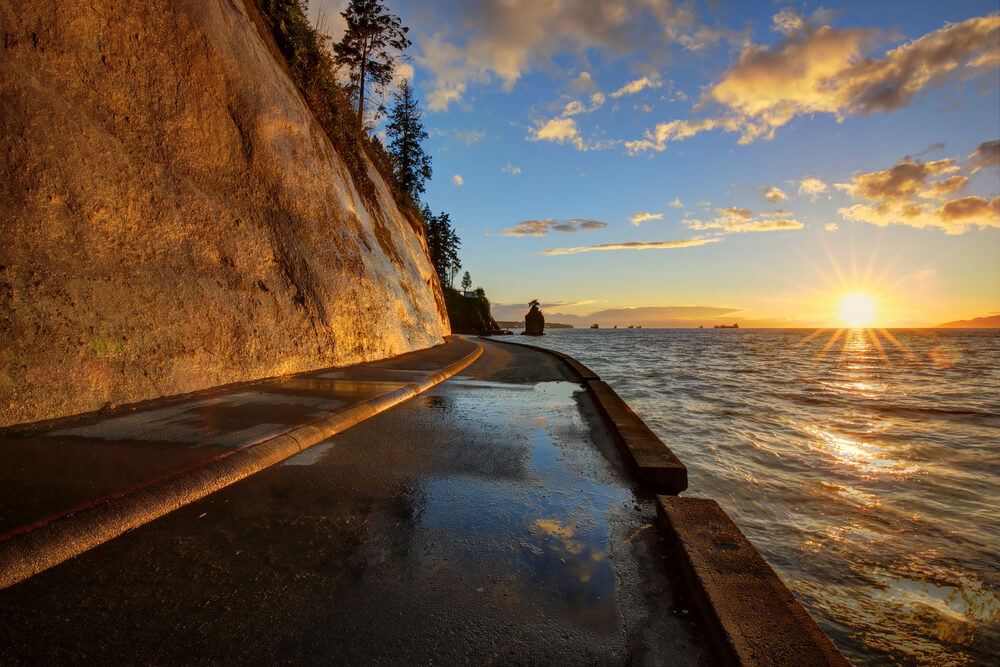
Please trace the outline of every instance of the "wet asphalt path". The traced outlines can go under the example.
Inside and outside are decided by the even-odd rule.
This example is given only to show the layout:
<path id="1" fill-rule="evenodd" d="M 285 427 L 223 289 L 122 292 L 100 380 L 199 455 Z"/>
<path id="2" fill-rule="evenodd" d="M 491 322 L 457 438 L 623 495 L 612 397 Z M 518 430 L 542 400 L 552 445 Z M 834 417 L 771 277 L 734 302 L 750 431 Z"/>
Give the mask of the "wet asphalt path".
<path id="1" fill-rule="evenodd" d="M 486 353 L 460 375 L 293 458 L 0 593 L 0 664 L 63 663 L 554 664 L 707 664 L 711 661 L 688 603 L 675 589 L 666 552 L 655 530 L 652 496 L 637 492 L 590 400 L 561 361 L 538 351 L 485 343 Z"/>
<path id="2" fill-rule="evenodd" d="M 394 390 L 438 370 L 476 348 L 473 342 L 457 339 L 446 344 L 384 360 L 340 368 L 326 369 L 202 391 L 14 429 L 0 430 L 0 534 L 146 482 L 275 435 L 329 413 Z"/>

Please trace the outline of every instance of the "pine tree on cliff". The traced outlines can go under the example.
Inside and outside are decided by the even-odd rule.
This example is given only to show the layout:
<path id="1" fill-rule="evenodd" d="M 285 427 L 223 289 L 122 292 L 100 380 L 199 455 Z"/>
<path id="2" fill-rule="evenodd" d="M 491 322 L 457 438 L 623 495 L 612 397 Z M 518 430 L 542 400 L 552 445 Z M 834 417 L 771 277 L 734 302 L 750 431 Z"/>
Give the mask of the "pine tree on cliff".
<path id="1" fill-rule="evenodd" d="M 379 0 L 351 0 L 342 14 L 347 23 L 347 29 L 341 41 L 334 46 L 337 63 L 348 66 L 351 80 L 358 95 L 358 113 L 360 126 L 364 128 L 365 91 L 368 81 L 377 86 L 384 86 L 391 82 L 396 64 L 402 59 L 401 52 L 412 44 L 405 36 L 409 29 L 401 24 L 399 17 L 389 13 Z"/>
<path id="2" fill-rule="evenodd" d="M 472 284 L 470 273 L 466 270 L 462 278 L 461 286 L 463 291 L 467 291 L 471 288 Z"/>
<path id="3" fill-rule="evenodd" d="M 392 98 L 395 103 L 390 113 L 389 122 L 386 126 L 386 136 L 390 141 L 388 149 L 394 163 L 398 185 L 415 202 L 419 200 L 419 194 L 424 192 L 424 182 L 432 176 L 431 157 L 425 153 L 421 145 L 422 141 L 428 137 L 421 120 L 422 114 L 412 86 L 408 80 L 404 80 Z"/>
<path id="4" fill-rule="evenodd" d="M 457 255 L 461 242 L 455 231 L 450 224 L 450 218 L 448 214 L 443 212 L 436 217 L 425 204 L 423 211 L 429 254 L 431 261 L 442 285 L 452 286 L 455 275 L 462 266 Z"/>

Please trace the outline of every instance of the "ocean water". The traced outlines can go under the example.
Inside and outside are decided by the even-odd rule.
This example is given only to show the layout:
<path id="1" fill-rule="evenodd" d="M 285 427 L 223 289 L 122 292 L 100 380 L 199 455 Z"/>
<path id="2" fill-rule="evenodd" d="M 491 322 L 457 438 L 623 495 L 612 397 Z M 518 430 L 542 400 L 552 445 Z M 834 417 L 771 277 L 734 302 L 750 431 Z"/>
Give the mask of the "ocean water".
<path id="1" fill-rule="evenodd" d="M 856 664 L 996 665 L 1000 651 L 1000 332 L 993 330 L 573 330 L 548 330 L 544 337 L 517 340 L 566 352 L 592 368 L 629 403 L 689 468 L 689 495 L 718 500 L 847 657 Z"/>

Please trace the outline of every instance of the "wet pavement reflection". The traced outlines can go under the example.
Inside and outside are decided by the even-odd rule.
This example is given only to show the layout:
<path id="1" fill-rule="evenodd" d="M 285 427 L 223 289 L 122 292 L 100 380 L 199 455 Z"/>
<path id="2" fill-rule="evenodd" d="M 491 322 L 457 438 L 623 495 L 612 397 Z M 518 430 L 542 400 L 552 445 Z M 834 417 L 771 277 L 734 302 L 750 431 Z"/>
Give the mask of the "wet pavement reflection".
<path id="1" fill-rule="evenodd" d="M 494 478 L 468 474 L 436 476 L 422 485 L 424 499 L 418 527 L 438 540 L 454 543 L 450 557 L 461 559 L 483 573 L 479 588 L 485 595 L 495 595 L 500 588 L 520 601 L 526 597 L 596 632 L 614 633 L 618 624 L 613 573 L 608 560 L 610 525 L 605 515 L 611 508 L 628 503 L 630 492 L 601 483 L 587 467 L 595 465 L 584 453 L 564 451 L 572 431 L 586 430 L 573 396 L 584 389 L 570 382 L 548 382 L 530 385 L 461 381 L 430 394 L 423 400 L 448 412 L 448 419 L 460 419 L 475 431 L 498 433 L 511 441 L 497 445 L 517 450 L 517 474 Z"/>
<path id="2" fill-rule="evenodd" d="M 61 420 L 0 431 L 0 535 L 99 499 L 271 437 L 339 409 L 397 389 L 440 367 L 440 356 L 445 354 L 443 347 L 368 364 L 317 371 L 216 388 Z"/>
<path id="3" fill-rule="evenodd" d="M 656 519 L 652 496 L 638 491 L 622 467 L 615 443 L 589 398 L 560 361 L 539 352 L 487 343 L 484 355 L 465 372 L 294 457 L 47 572 L 0 593 L 0 613 L 17 609 L 8 626 L 11 636 L 46 637 L 45 642 L 0 642 L 0 663 L 70 654 L 100 660 L 176 663 L 195 655 L 198 661 L 366 664 L 646 664 L 711 665 L 713 660 L 694 614 L 671 572 L 666 547 L 649 525 Z M 103 637 L 99 646 L 85 639 L 93 632 Z"/>

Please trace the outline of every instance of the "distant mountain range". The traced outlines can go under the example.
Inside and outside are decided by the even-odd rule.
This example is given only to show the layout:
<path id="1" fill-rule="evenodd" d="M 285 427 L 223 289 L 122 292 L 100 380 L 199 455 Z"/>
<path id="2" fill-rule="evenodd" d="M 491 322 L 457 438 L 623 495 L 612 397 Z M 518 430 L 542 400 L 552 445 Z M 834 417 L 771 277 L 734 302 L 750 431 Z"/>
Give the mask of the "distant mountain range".
<path id="1" fill-rule="evenodd" d="M 975 318 L 974 319 L 954 321 L 938 325 L 936 328 L 1000 328 L 1000 313 L 993 315 Z"/>

